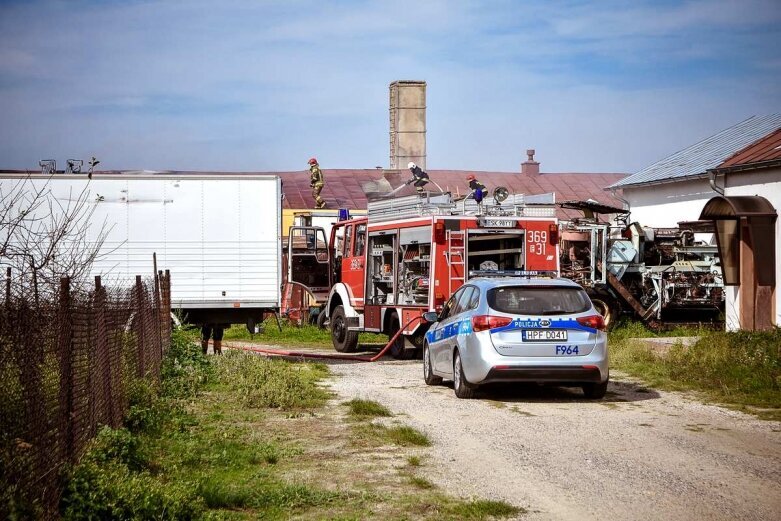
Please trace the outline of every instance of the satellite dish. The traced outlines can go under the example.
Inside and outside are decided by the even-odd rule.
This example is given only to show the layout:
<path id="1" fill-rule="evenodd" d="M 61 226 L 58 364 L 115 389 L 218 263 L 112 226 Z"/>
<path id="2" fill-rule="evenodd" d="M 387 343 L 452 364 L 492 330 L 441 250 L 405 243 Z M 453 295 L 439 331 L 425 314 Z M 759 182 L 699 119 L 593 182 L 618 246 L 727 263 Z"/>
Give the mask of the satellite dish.
<path id="1" fill-rule="evenodd" d="M 508 188 L 501 186 L 495 188 L 492 195 L 497 204 L 500 204 L 508 198 L 510 194 Z"/>

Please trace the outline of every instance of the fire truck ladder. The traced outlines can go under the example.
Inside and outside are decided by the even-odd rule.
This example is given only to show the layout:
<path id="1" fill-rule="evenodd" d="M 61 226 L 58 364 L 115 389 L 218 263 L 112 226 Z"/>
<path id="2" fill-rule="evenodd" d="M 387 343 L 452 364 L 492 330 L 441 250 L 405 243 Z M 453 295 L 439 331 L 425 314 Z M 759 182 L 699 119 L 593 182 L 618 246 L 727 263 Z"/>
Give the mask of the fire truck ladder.
<path id="1" fill-rule="evenodd" d="M 465 282 L 465 266 L 466 262 L 465 255 L 465 231 L 454 231 L 450 230 L 447 232 L 448 248 L 447 252 L 448 272 L 448 296 L 454 292 L 453 281 L 460 281 L 462 286 Z M 460 276 L 459 273 L 459 266 L 460 268 Z"/>

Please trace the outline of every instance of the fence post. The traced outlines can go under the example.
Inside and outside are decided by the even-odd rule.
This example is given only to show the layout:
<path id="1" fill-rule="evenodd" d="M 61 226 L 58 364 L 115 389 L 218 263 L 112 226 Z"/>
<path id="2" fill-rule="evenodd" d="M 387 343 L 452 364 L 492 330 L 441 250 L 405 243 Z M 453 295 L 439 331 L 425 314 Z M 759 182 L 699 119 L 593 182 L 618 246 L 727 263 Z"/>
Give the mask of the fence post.
<path id="1" fill-rule="evenodd" d="M 156 269 L 154 276 L 154 306 L 155 341 L 156 353 L 156 368 L 159 369 L 163 354 L 163 340 L 161 318 L 161 298 L 159 273 Z"/>
<path id="2" fill-rule="evenodd" d="M 61 421 L 60 428 L 64 430 L 65 460 L 72 463 L 74 455 L 73 416 L 73 378 L 72 355 L 72 324 L 70 290 L 70 279 L 65 277 L 60 279 L 58 319 L 58 351 L 60 355 L 60 392 L 59 403 L 61 414 Z"/>
<path id="3" fill-rule="evenodd" d="M 142 277 L 137 274 L 135 288 L 135 317 L 134 321 L 136 332 L 136 340 L 137 360 L 138 366 L 137 368 L 139 377 L 144 377 L 146 373 L 145 355 L 147 346 L 146 345 L 144 317 L 144 305 Z"/>
<path id="4" fill-rule="evenodd" d="M 172 310 L 171 305 L 171 281 L 170 272 L 167 268 L 164 273 L 164 283 L 162 288 L 163 294 L 163 318 L 165 327 L 166 337 L 165 335 L 166 348 L 170 346 L 172 329 L 171 320 L 171 314 Z"/>
<path id="5" fill-rule="evenodd" d="M 111 355 L 108 342 L 106 320 L 106 291 L 102 284 L 102 280 L 100 276 L 95 276 L 95 295 L 94 300 L 95 322 L 96 333 L 95 337 L 96 341 L 95 351 L 97 355 L 96 358 L 104 361 L 102 369 L 102 384 L 105 403 L 103 412 L 107 415 L 109 425 L 115 428 L 119 426 L 120 418 L 118 414 L 114 398 L 114 394 L 115 384 L 113 376 Z"/>

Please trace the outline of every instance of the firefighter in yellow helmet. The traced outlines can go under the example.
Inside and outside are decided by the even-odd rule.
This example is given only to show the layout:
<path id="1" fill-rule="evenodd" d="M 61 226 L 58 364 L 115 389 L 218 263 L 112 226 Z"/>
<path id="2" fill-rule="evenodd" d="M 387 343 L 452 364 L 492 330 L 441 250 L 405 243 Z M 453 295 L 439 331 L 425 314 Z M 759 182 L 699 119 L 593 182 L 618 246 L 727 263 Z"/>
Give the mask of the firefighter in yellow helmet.
<path id="1" fill-rule="evenodd" d="M 322 171 L 320 170 L 318 162 L 316 158 L 312 158 L 308 161 L 310 173 L 310 186 L 312 190 L 312 195 L 318 209 L 325 208 L 326 204 L 320 194 L 324 186 L 324 177 Z"/>

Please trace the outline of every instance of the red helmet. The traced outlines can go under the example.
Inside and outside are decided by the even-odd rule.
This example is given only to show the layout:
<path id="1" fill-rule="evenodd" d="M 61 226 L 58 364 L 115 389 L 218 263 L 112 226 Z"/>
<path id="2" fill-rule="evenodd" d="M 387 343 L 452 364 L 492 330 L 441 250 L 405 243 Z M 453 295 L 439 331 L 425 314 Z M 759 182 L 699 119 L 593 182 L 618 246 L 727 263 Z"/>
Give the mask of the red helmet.
<path id="1" fill-rule="evenodd" d="M 472 181 L 476 179 L 475 175 L 473 174 L 469 174 L 466 179 L 469 181 Z"/>
<path id="2" fill-rule="evenodd" d="M 313 165 L 318 164 L 318 162 L 316 158 L 313 157 L 309 159 L 308 163 L 309 165 Z"/>

